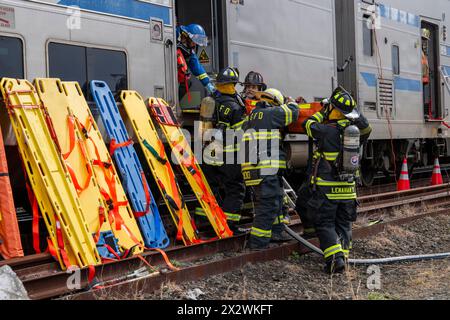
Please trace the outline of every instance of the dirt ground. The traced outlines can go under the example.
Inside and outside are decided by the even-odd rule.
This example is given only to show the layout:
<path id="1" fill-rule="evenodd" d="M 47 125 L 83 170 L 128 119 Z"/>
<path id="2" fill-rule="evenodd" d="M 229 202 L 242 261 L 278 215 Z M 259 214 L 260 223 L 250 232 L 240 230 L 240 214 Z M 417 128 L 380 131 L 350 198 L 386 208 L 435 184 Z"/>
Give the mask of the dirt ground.
<path id="1" fill-rule="evenodd" d="M 264 300 L 268 299 L 283 300 L 335 299 L 340 300 L 407 300 L 411 299 L 430 300 L 450 300 L 450 259 L 389 265 L 352 267 L 343 275 L 329 276 L 322 272 L 323 262 L 321 257 L 311 254 L 300 256 L 295 254 L 285 260 L 246 266 L 240 270 L 221 275 L 211 277 L 201 281 L 177 285 L 170 283 L 164 285 L 161 290 L 149 296 L 143 296 L 142 299 L 191 299 L 208 300 L 212 299 L 223 300 L 233 299 Z M 352 258 L 378 258 L 408 255 L 450 252 L 450 216 L 444 216 L 436 218 L 428 218 L 400 227 L 390 227 L 386 232 L 370 238 L 355 241 Z"/>

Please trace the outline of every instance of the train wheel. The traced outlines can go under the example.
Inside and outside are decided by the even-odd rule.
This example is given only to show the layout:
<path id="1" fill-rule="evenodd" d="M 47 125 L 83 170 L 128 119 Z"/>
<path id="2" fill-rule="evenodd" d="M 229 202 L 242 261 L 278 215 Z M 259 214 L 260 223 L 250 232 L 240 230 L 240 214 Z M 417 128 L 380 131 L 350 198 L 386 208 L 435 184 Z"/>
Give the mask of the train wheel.
<path id="1" fill-rule="evenodd" d="M 370 163 L 367 163 L 363 162 L 361 168 L 361 180 L 363 185 L 366 186 L 372 186 L 374 182 L 376 173 L 374 169 L 372 168 Z"/>

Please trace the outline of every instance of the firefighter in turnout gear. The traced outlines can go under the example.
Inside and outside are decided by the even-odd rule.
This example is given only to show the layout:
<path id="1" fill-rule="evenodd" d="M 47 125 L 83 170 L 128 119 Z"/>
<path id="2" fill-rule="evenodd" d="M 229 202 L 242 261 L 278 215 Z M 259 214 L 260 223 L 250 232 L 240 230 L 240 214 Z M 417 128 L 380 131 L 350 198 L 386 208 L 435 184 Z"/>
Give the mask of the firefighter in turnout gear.
<path id="1" fill-rule="evenodd" d="M 223 157 L 222 161 L 216 162 L 208 162 L 207 152 L 205 152 L 205 172 L 212 187 L 213 191 L 219 200 L 221 206 L 227 217 L 228 223 L 233 232 L 238 233 L 237 225 L 241 218 L 241 213 L 245 195 L 245 187 L 240 164 L 238 161 L 239 141 L 236 135 L 236 130 L 240 131 L 245 118 L 245 107 L 239 95 L 237 94 L 235 86 L 239 81 L 239 74 L 236 69 L 228 67 L 220 71 L 216 80 L 216 85 L 217 89 L 220 94 L 216 99 L 216 112 L 215 127 L 219 134 L 216 134 L 214 143 L 219 144 L 223 150 Z"/>
<path id="2" fill-rule="evenodd" d="M 244 87 L 243 91 L 241 95 L 244 101 L 246 109 L 246 115 L 249 115 L 256 106 L 258 101 L 255 95 L 256 92 L 262 92 L 268 89 L 266 84 L 265 84 L 263 76 L 259 73 L 254 71 L 250 71 L 242 84 Z M 254 196 L 253 192 L 251 188 L 246 188 L 246 192 L 244 202 L 244 211 L 250 213 L 253 218 L 254 212 Z"/>
<path id="3" fill-rule="evenodd" d="M 359 166 L 359 157 L 360 147 L 368 138 L 372 130 L 366 118 L 358 112 L 356 102 L 349 93 L 339 87 L 333 94 L 329 102 L 325 103 L 324 109 L 305 121 L 304 126 L 309 137 L 313 138 L 315 142 L 315 148 L 313 159 L 312 173 L 310 179 L 313 196 L 308 203 L 309 209 L 314 213 L 315 227 L 323 251 L 326 264 L 325 271 L 329 273 L 342 272 L 345 268 L 345 262 L 349 255 L 352 243 L 352 224 L 356 219 L 357 212 L 356 191 L 356 177 Z"/>
<path id="4" fill-rule="evenodd" d="M 189 24 L 191 25 L 177 27 L 177 55 L 178 77 L 178 81 L 180 88 L 179 93 L 180 98 L 187 94 L 190 101 L 190 95 L 189 90 L 191 73 L 198 79 L 207 90 L 209 94 L 215 94 L 216 90 L 204 68 L 200 62 L 197 54 L 198 46 L 206 47 L 208 43 L 208 39 L 205 31 L 202 26 L 195 24 Z"/>
<path id="5" fill-rule="evenodd" d="M 244 131 L 243 142 L 241 147 L 245 154 L 245 158 L 242 167 L 245 182 L 247 187 L 252 187 L 255 197 L 255 216 L 248 245 L 251 250 L 260 250 L 268 247 L 271 240 L 276 241 L 284 241 L 290 239 L 284 230 L 284 223 L 287 223 L 283 206 L 284 193 L 282 175 L 286 167 L 287 154 L 283 149 L 283 129 L 295 121 L 299 115 L 299 106 L 294 102 L 285 103 L 283 95 L 277 89 L 269 89 L 262 93 L 258 93 L 259 99 L 256 108 L 252 111 L 243 127 Z"/>
<path id="6" fill-rule="evenodd" d="M 254 71 L 250 71 L 247 75 L 243 84 L 244 89 L 241 95 L 245 102 L 247 115 L 249 115 L 254 108 L 255 108 L 258 101 L 255 96 L 255 92 L 261 92 L 266 90 L 267 86 L 264 82 L 263 76 L 259 73 Z"/>

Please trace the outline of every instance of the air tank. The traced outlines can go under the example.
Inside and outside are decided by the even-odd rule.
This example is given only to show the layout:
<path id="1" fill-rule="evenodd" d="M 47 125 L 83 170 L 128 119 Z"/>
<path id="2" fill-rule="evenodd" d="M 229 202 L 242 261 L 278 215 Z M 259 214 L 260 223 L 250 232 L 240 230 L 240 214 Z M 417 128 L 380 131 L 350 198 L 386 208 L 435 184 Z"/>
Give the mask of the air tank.
<path id="1" fill-rule="evenodd" d="M 358 127 L 354 125 L 350 125 L 344 130 L 343 137 L 343 144 L 342 167 L 343 171 L 349 174 L 355 174 L 360 166 L 360 131 Z"/>

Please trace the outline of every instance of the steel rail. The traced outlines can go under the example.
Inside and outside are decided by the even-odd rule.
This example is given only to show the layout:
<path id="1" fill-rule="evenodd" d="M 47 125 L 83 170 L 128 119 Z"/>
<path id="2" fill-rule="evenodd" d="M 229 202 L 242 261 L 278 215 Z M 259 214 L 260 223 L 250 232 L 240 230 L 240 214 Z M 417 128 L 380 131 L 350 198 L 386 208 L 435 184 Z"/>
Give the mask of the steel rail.
<path id="1" fill-rule="evenodd" d="M 250 263 L 259 263 L 288 258 L 294 252 L 301 254 L 305 254 L 311 251 L 296 241 L 293 241 L 286 244 L 273 248 L 258 252 L 244 252 L 232 257 L 221 260 L 209 262 L 193 266 L 177 271 L 155 275 L 146 276 L 110 286 L 106 288 L 97 290 L 79 293 L 72 295 L 69 299 L 85 300 L 96 299 L 114 294 L 126 296 L 133 290 L 142 294 L 150 294 L 161 288 L 163 284 L 168 282 L 179 283 L 195 281 L 207 277 L 228 272 L 239 269 Z M 384 231 L 390 226 L 397 226 L 405 224 L 428 217 L 434 217 L 440 215 L 450 215 L 450 210 L 446 209 L 442 209 L 436 211 L 398 219 L 384 223 L 367 227 L 358 228 L 353 231 L 353 235 L 354 239 L 360 239 L 372 236 L 380 233 Z M 318 245 L 318 239 L 313 239 L 309 241 L 316 246 Z"/>
<path id="2" fill-rule="evenodd" d="M 66 285 L 71 273 L 61 272 L 58 265 L 49 254 L 41 254 L 5 261 L 0 261 L 0 267 L 6 264 L 10 265 L 24 283 L 32 299 L 45 299 L 60 296 L 71 292 Z M 377 210 L 391 208 L 413 203 L 432 202 L 434 207 L 449 205 L 450 201 L 450 194 L 449 183 L 441 186 L 419 188 L 402 192 L 395 192 L 359 198 L 363 205 L 359 210 L 359 214 L 366 214 Z M 188 247 L 173 247 L 166 251 L 171 260 L 182 262 L 186 262 L 224 252 L 235 252 L 243 248 L 245 244 L 245 236 L 239 236 L 218 241 L 206 243 Z M 96 267 L 96 272 L 102 282 L 113 280 L 119 275 L 136 269 L 141 266 L 141 259 L 131 258 L 106 264 Z M 164 263 L 160 254 L 153 252 L 147 252 L 141 255 L 150 263 L 160 266 Z M 81 270 L 81 287 L 87 287 L 88 270 Z M 301 225 L 297 222 L 293 227 L 300 231 Z M 370 227 L 375 229 L 384 224 L 380 224 Z M 442 212 L 439 208 L 436 212 Z"/>

